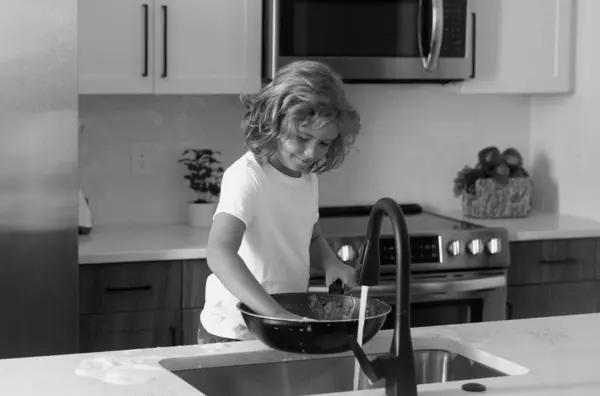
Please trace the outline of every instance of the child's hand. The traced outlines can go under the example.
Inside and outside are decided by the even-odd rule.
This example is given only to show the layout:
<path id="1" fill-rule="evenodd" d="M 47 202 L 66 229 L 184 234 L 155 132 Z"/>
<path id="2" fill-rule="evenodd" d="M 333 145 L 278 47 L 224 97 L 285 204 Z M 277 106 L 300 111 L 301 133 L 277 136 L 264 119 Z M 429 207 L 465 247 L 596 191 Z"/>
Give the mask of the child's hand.
<path id="1" fill-rule="evenodd" d="M 286 310 L 281 310 L 283 311 L 280 311 L 274 315 L 277 319 L 286 319 L 300 321 L 312 321 L 313 319 L 305 317 L 300 316 Z"/>
<path id="2" fill-rule="evenodd" d="M 336 260 L 329 263 L 326 267 L 326 284 L 330 285 L 339 279 L 346 287 L 350 288 L 354 288 L 358 287 L 356 279 L 356 270 L 352 267 L 338 260 Z"/>

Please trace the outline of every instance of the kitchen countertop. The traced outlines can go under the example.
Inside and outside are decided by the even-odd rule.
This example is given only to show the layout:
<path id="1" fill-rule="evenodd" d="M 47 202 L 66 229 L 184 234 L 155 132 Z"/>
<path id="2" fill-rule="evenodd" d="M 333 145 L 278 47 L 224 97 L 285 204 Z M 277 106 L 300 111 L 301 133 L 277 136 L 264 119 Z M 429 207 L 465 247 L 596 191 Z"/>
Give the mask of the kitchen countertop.
<path id="1" fill-rule="evenodd" d="M 79 264 L 95 264 L 121 262 L 182 260 L 191 259 L 205 258 L 209 232 L 209 228 L 193 228 L 183 224 L 142 224 L 138 225 L 103 227 L 94 227 L 89 235 L 79 236 Z"/>
<path id="2" fill-rule="evenodd" d="M 600 365 L 600 345 L 597 341 L 597 333 L 600 328 L 600 314 L 583 315 L 433 327 L 412 329 L 415 349 L 455 344 L 474 354 L 476 359 L 511 370 L 516 375 L 475 380 L 488 388 L 484 394 L 498 396 L 539 396 L 600 395 L 600 380 L 596 374 Z M 304 355 L 293 355 L 269 349 L 257 340 L 224 344 L 200 345 L 127 351 L 0 360 L 0 393 L 8 395 L 39 396 L 79 395 L 94 396 L 198 396 L 202 394 L 162 367 L 158 361 L 170 358 L 188 358 L 173 362 L 169 366 L 174 369 L 200 365 L 204 362 L 219 361 L 226 365 L 257 363 L 271 361 L 286 361 L 308 357 Z M 460 386 L 468 381 L 419 385 L 419 395 L 436 396 L 466 395 Z M 388 349 L 392 331 L 382 331 L 364 347 L 367 353 L 377 353 Z M 385 394 L 383 389 L 334 394 L 340 396 L 372 396 Z"/>
<path id="3" fill-rule="evenodd" d="M 102 227 L 94 227 L 90 235 L 79 237 L 79 264 L 92 264 L 124 262 L 197 259 L 206 257 L 209 228 L 192 228 L 184 224 L 141 224 L 133 225 Z M 438 212 L 443 215 L 490 227 L 503 227 L 507 229 L 511 241 L 518 241 L 591 237 L 600 237 L 600 222 L 586 218 L 568 215 L 535 214 L 523 219 L 475 219 L 464 217 L 462 212 Z"/>
<path id="4" fill-rule="evenodd" d="M 509 237 L 511 241 L 520 241 L 554 239 L 582 238 L 589 237 L 600 237 L 600 222 L 593 219 L 564 214 L 547 214 L 533 213 L 528 218 L 514 219 L 478 219 L 466 217 L 459 211 L 457 212 L 440 212 L 444 215 L 488 227 L 502 227 L 507 229 L 509 233 Z"/>

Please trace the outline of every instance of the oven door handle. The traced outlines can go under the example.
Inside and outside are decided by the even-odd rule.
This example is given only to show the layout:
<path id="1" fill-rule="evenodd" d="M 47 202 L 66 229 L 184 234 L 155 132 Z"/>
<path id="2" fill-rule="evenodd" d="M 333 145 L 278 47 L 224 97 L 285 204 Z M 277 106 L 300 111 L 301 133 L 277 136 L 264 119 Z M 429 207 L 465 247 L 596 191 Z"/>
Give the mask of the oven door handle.
<path id="1" fill-rule="evenodd" d="M 488 290 L 500 288 L 506 286 L 506 276 L 502 275 L 486 277 L 472 279 L 448 281 L 414 282 L 411 283 L 411 295 L 444 294 L 471 292 Z"/>
<path id="2" fill-rule="evenodd" d="M 506 275 L 497 275 L 472 279 L 447 281 L 449 280 L 423 281 L 415 281 L 411 282 L 411 295 L 447 294 L 479 291 L 488 290 L 504 287 L 506 286 Z M 375 296 L 382 295 L 389 295 L 395 292 L 396 286 L 396 282 L 386 282 L 378 285 L 369 287 L 369 295 Z M 329 293 L 329 287 L 324 285 L 310 285 L 307 292 L 316 293 Z M 360 294 L 361 287 L 350 290 L 350 294 Z"/>

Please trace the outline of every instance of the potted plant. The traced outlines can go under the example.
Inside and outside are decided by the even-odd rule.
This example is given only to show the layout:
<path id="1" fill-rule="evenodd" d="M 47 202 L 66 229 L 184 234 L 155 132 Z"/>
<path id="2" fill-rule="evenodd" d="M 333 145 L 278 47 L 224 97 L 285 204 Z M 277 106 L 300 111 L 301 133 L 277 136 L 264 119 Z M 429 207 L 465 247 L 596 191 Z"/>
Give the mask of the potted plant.
<path id="1" fill-rule="evenodd" d="M 454 196 L 462 198 L 462 204 L 463 214 L 468 217 L 481 218 L 514 218 L 527 217 L 532 210 L 531 203 L 532 181 L 524 167 L 522 157 L 516 149 L 509 148 L 501 152 L 498 148 L 491 146 L 483 149 L 478 153 L 478 162 L 474 167 L 466 166 L 459 172 L 454 180 L 453 187 Z"/>
<path id="2" fill-rule="evenodd" d="M 214 213 L 221 190 L 221 183 L 224 170 L 221 162 L 218 158 L 221 152 L 208 149 L 187 149 L 183 151 L 182 156 L 178 161 L 184 165 L 188 172 L 184 177 L 188 182 L 191 189 L 198 194 L 196 199 L 187 203 L 185 212 L 186 222 L 193 227 L 209 227 L 212 222 L 212 217 Z"/>

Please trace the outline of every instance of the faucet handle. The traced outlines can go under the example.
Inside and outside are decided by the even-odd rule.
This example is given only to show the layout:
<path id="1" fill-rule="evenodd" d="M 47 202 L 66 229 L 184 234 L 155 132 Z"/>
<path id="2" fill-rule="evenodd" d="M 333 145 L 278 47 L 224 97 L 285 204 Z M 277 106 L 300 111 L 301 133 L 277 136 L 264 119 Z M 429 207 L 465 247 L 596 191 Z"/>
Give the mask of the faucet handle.
<path id="1" fill-rule="evenodd" d="M 377 358 L 371 361 L 357 342 L 355 336 L 349 336 L 350 345 L 353 353 L 357 360 L 363 372 L 367 377 L 371 383 L 375 383 L 384 377 L 384 367 L 381 360 Z"/>

